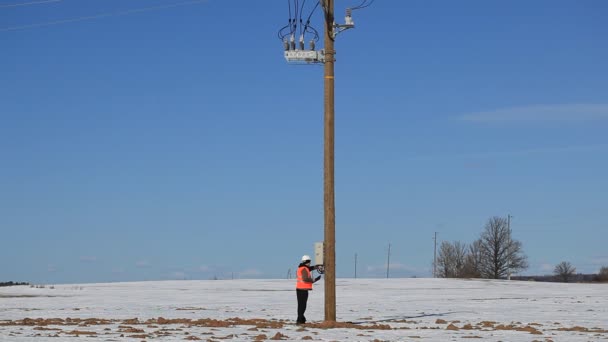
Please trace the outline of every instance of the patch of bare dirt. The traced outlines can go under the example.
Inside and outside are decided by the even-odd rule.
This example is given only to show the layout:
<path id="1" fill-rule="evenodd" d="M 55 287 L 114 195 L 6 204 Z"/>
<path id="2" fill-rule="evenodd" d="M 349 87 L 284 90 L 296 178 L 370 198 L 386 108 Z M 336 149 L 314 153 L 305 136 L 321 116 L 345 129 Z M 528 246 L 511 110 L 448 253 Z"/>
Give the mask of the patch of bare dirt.
<path id="1" fill-rule="evenodd" d="M 281 332 L 277 332 L 270 340 L 284 340 L 289 339 L 289 337 L 285 335 L 280 333 Z"/>
<path id="2" fill-rule="evenodd" d="M 446 328 L 446 330 L 456 331 L 461 330 L 458 327 L 453 324 L 449 324 Z"/>
<path id="3" fill-rule="evenodd" d="M 56 328 L 49 328 L 42 326 L 38 326 L 34 328 L 33 329 L 33 330 L 44 331 L 62 331 L 62 329 Z"/>
<path id="4" fill-rule="evenodd" d="M 82 335 L 93 336 L 98 334 L 95 332 L 90 331 L 86 331 L 72 330 L 74 331 L 64 332 L 66 334 L 78 336 Z"/>
<path id="5" fill-rule="evenodd" d="M 143 333 L 146 332 L 142 329 L 134 328 L 130 326 L 119 326 L 119 332 L 124 333 Z"/>
<path id="6" fill-rule="evenodd" d="M 488 321 L 483 321 L 477 324 L 480 325 L 485 328 L 493 328 L 497 323 L 498 322 Z"/>
<path id="7" fill-rule="evenodd" d="M 564 328 L 559 328 L 554 330 L 561 331 L 577 332 L 594 333 L 599 333 L 603 334 L 604 333 L 608 333 L 608 330 L 606 330 L 599 328 L 589 328 L 578 326 L 573 326 L 575 327 Z"/>
<path id="8" fill-rule="evenodd" d="M 435 323 L 438 324 L 446 324 L 449 323 L 445 320 L 441 319 L 437 319 Z"/>
<path id="9" fill-rule="evenodd" d="M 389 325 L 383 324 L 364 325 L 345 322 L 322 322 L 320 323 L 314 323 L 306 324 L 306 328 L 329 329 L 339 328 L 348 329 L 371 330 L 393 330 Z"/>
<path id="10" fill-rule="evenodd" d="M 531 326 L 518 326 L 514 324 L 506 325 L 501 324 L 494 327 L 495 330 L 510 330 L 514 331 L 527 332 L 533 334 L 540 335 L 543 333 L 542 332 L 535 328 Z"/>
<path id="11" fill-rule="evenodd" d="M 130 335 L 126 337 L 132 338 L 145 339 L 149 337 L 148 335 L 144 334 L 138 334 L 134 335 Z"/>

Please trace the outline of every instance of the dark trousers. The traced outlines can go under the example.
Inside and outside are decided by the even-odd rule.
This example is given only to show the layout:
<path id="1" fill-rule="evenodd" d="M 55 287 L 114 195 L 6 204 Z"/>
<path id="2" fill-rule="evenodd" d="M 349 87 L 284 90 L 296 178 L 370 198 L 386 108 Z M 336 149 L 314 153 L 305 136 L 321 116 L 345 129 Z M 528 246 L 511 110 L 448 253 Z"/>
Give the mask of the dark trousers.
<path id="1" fill-rule="evenodd" d="M 309 291 L 308 290 L 304 290 L 296 289 L 298 304 L 298 308 L 297 310 L 298 314 L 297 323 L 305 323 L 306 319 L 304 315 L 307 305 L 307 301 L 309 293 Z"/>

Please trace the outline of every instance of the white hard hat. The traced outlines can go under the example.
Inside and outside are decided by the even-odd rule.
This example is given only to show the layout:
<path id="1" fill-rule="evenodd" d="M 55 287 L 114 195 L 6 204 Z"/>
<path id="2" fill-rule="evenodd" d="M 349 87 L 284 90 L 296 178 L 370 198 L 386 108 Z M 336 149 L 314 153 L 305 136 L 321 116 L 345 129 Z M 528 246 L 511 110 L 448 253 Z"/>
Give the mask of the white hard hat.
<path id="1" fill-rule="evenodd" d="M 301 260 L 302 262 L 311 261 L 311 260 L 310 256 L 306 255 L 304 255 Z"/>

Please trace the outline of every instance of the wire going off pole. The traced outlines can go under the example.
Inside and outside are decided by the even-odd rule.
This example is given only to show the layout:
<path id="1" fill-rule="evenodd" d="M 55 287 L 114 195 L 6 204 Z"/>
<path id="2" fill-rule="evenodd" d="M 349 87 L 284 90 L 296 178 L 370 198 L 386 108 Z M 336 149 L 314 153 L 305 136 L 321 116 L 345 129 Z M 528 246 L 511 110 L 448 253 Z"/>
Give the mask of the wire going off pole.
<path id="1" fill-rule="evenodd" d="M 334 0 L 325 0 L 325 23 L 324 42 L 325 46 L 324 81 L 324 242 L 326 247 L 324 254 L 324 262 L 326 269 L 324 282 L 325 288 L 325 322 L 336 322 L 336 286 L 335 282 L 336 278 L 335 261 L 335 205 L 334 182 L 334 69 L 334 25 Z"/>

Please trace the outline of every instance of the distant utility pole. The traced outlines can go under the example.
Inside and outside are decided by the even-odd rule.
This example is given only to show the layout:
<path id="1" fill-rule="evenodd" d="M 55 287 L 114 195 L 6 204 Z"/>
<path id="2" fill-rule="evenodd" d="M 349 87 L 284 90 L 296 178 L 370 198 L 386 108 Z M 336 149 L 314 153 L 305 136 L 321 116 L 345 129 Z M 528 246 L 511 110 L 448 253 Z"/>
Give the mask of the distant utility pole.
<path id="1" fill-rule="evenodd" d="M 292 19 L 292 1 L 288 0 L 290 17 L 288 25 L 279 30 L 279 37 L 283 42 L 285 50 L 284 55 L 288 62 L 303 63 L 324 63 L 324 239 L 325 295 L 325 322 L 336 322 L 335 247 L 335 205 L 334 182 L 334 73 L 335 52 L 334 45 L 336 36 L 344 31 L 355 27 L 352 17 L 352 11 L 369 7 L 375 0 L 365 0 L 358 6 L 346 9 L 345 24 L 335 24 L 334 11 L 334 0 L 319 0 L 310 14 L 307 20 L 303 20 L 302 12 L 304 7 L 305 1 L 300 6 L 298 1 L 294 1 L 296 17 Z M 320 51 L 315 51 L 315 43 L 318 39 L 317 31 L 310 25 L 310 19 L 319 4 L 323 11 L 324 17 L 324 49 Z M 310 49 L 306 51 L 304 40 L 306 33 L 312 33 L 316 36 L 310 43 Z M 300 29 L 299 41 L 296 45 L 296 36 L 298 25 Z M 301 17 L 297 18 L 298 6 Z"/>
<path id="2" fill-rule="evenodd" d="M 433 268 L 433 278 L 435 278 L 437 273 L 436 272 L 436 258 L 437 240 L 437 232 L 435 232 L 434 237 L 434 251 Z"/>
<path id="3" fill-rule="evenodd" d="M 355 262 L 354 267 L 354 277 L 356 280 L 357 276 L 357 253 L 355 253 L 354 262 Z"/>
<path id="4" fill-rule="evenodd" d="M 388 247 L 387 264 L 387 276 L 385 277 L 389 278 L 390 261 L 390 254 L 391 244 L 389 243 Z"/>
<path id="5" fill-rule="evenodd" d="M 508 214 L 507 219 L 507 226 L 509 234 L 508 248 L 511 248 L 511 240 L 512 242 L 511 233 L 511 221 L 512 215 Z M 507 276 L 507 280 L 511 280 L 511 267 L 510 269 L 511 263 L 511 251 L 508 251 L 508 258 L 507 262 L 508 262 Z"/>

